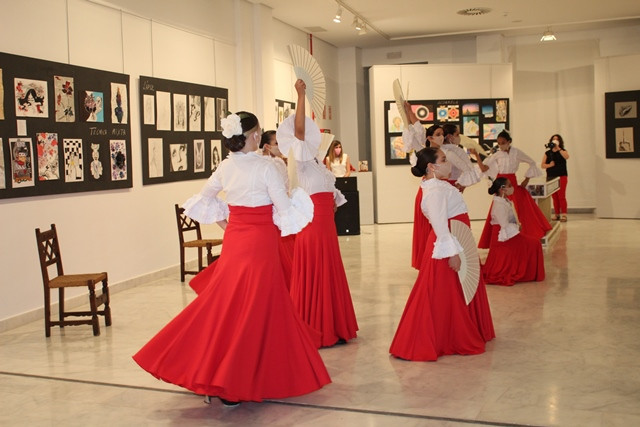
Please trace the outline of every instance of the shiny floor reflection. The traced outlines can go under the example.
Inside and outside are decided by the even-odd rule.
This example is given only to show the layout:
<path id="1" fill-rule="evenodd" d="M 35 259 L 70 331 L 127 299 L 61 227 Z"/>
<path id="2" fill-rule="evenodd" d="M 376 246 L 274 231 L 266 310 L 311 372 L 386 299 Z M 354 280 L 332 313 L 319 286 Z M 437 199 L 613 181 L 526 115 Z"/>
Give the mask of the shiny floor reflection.
<path id="1" fill-rule="evenodd" d="M 51 338 L 45 339 L 43 322 L 35 322 L 0 334 L 0 425 L 255 425 L 452 426 L 485 425 L 618 426 L 640 425 L 640 232 L 640 221 L 599 219 L 587 214 L 571 216 L 545 251 L 546 281 L 506 287 L 487 287 L 498 338 L 487 345 L 487 353 L 476 356 L 446 356 L 435 362 L 408 362 L 390 358 L 387 350 L 417 273 L 410 268 L 411 224 L 363 226 L 361 236 L 339 237 L 360 328 L 359 337 L 349 344 L 320 351 L 334 382 L 317 392 L 301 397 L 261 403 L 245 403 L 231 410 L 216 402 L 206 406 L 201 397 L 155 379 L 135 365 L 130 356 L 195 296 L 176 275 L 112 294 L 113 327 L 101 329 L 103 335 L 93 338 L 90 327 L 53 328 Z M 483 223 L 473 222 L 472 229 L 477 238 Z"/>

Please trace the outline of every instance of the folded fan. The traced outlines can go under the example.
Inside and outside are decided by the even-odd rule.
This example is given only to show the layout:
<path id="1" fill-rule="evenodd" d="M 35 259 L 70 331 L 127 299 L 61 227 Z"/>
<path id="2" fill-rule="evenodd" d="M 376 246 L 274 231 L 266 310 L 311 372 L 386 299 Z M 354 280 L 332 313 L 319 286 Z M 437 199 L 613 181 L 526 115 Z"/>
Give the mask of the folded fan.
<path id="1" fill-rule="evenodd" d="M 302 79 L 306 85 L 306 94 L 312 109 L 316 116 L 322 117 L 325 104 L 326 94 L 326 87 L 324 75 L 319 65 L 313 56 L 305 49 L 297 45 L 287 45 L 297 79 Z"/>
<path id="2" fill-rule="evenodd" d="M 472 149 L 476 150 L 477 153 L 482 154 L 488 157 L 488 153 L 486 151 L 477 141 L 462 134 L 460 134 L 460 145 L 468 149 Z"/>
<path id="3" fill-rule="evenodd" d="M 397 108 L 405 128 L 408 128 L 410 125 L 405 109 L 405 98 L 403 94 L 401 85 L 399 79 L 395 79 L 393 83 L 393 90 Z"/>

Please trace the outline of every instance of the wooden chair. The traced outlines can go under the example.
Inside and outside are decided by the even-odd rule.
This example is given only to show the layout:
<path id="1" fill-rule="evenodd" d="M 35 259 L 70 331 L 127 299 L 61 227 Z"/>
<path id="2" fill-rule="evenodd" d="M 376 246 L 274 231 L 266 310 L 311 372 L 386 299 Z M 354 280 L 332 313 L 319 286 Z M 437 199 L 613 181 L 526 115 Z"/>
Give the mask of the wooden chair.
<path id="1" fill-rule="evenodd" d="M 43 232 L 38 228 L 35 230 L 38 248 L 44 288 L 45 332 L 46 337 L 50 337 L 51 326 L 65 326 L 89 324 L 93 326 L 93 336 L 100 336 L 100 329 L 98 315 L 104 315 L 106 327 L 111 325 L 111 315 L 109 303 L 108 278 L 106 272 L 98 273 L 74 274 L 64 274 L 58 238 L 55 224 L 51 224 L 51 229 Z M 64 289 L 70 287 L 87 287 L 89 291 L 89 299 L 90 311 L 65 311 Z M 59 301 L 59 321 L 50 320 L 50 293 L 51 289 L 58 289 Z M 49 266 L 56 264 L 56 278 L 49 278 Z M 96 296 L 95 286 L 102 281 L 102 295 Z M 75 320 L 66 320 L 67 317 L 82 317 L 85 319 Z M 104 305 L 104 310 L 97 310 L 100 305 Z"/>
<path id="2" fill-rule="evenodd" d="M 178 230 L 180 246 L 180 257 L 181 281 L 184 282 L 186 274 L 196 275 L 205 268 L 202 262 L 202 249 L 206 247 L 207 253 L 207 265 L 210 264 L 220 256 L 212 254 L 212 248 L 222 244 L 222 239 L 203 239 L 199 222 L 189 217 L 184 214 L 184 209 L 175 204 L 175 208 Z M 185 248 L 198 248 L 198 270 L 186 270 L 185 263 Z M 185 233 L 191 232 L 192 236 L 194 231 L 196 240 L 185 240 Z"/>

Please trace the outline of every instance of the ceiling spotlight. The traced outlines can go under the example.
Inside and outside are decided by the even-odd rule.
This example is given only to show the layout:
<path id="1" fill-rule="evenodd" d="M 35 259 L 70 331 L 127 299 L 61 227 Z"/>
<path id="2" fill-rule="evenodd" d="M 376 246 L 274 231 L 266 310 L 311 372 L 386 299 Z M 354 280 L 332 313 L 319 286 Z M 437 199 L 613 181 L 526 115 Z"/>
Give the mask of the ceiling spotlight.
<path id="1" fill-rule="evenodd" d="M 548 27 L 547 31 L 544 32 L 540 40 L 541 42 L 554 41 L 556 40 L 556 38 L 553 32 Z"/>
<path id="2" fill-rule="evenodd" d="M 363 23 L 361 28 L 358 33 L 358 35 L 363 35 L 367 34 L 367 29 L 366 24 Z"/>
<path id="3" fill-rule="evenodd" d="M 357 17 L 354 17 L 353 25 L 356 31 L 358 31 L 362 30 L 362 25 Z"/>
<path id="4" fill-rule="evenodd" d="M 337 23 L 341 23 L 342 9 L 342 8 L 343 7 L 339 6 L 334 18 L 333 17 L 333 22 Z"/>

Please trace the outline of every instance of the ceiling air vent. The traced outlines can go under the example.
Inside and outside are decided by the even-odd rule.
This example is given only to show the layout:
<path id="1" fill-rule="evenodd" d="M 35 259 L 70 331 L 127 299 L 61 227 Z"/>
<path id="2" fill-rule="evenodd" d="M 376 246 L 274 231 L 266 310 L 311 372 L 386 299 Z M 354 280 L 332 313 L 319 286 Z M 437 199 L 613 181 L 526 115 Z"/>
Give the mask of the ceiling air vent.
<path id="1" fill-rule="evenodd" d="M 475 16 L 487 14 L 493 9 L 481 7 L 473 7 L 475 8 L 470 8 L 464 9 L 457 11 L 457 14 L 467 16 Z"/>

